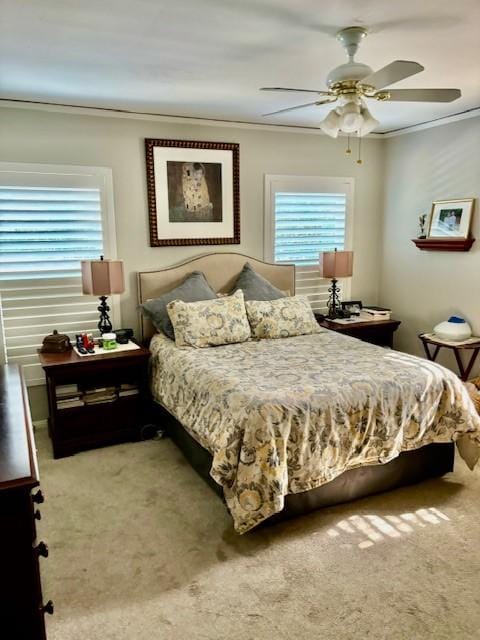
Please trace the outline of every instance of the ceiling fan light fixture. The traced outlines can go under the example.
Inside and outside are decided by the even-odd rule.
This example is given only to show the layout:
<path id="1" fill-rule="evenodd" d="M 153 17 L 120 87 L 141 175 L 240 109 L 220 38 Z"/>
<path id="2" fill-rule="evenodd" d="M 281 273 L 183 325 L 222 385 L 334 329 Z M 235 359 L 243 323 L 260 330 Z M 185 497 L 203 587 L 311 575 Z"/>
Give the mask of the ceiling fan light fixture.
<path id="1" fill-rule="evenodd" d="M 341 122 L 340 129 L 345 133 L 352 133 L 356 132 L 361 128 L 363 121 L 361 110 L 361 106 L 355 101 L 350 101 L 341 107 Z"/>
<path id="2" fill-rule="evenodd" d="M 339 114 L 337 109 L 332 109 L 325 118 L 324 120 L 319 123 L 321 130 L 326 134 L 334 138 L 337 137 L 340 130 L 341 122 L 341 117 Z"/>
<path id="3" fill-rule="evenodd" d="M 331 110 L 325 118 L 319 125 L 323 132 L 332 137 L 336 138 L 340 132 L 351 134 L 355 133 L 360 137 L 366 135 L 372 131 L 379 123 L 371 114 L 365 103 L 357 98 L 349 100 L 345 100 L 342 105 Z"/>
<path id="4" fill-rule="evenodd" d="M 359 136 L 364 136 L 370 133 L 380 124 L 379 121 L 374 118 L 366 106 L 364 106 L 361 111 L 363 121 L 361 126 L 358 131 Z"/>

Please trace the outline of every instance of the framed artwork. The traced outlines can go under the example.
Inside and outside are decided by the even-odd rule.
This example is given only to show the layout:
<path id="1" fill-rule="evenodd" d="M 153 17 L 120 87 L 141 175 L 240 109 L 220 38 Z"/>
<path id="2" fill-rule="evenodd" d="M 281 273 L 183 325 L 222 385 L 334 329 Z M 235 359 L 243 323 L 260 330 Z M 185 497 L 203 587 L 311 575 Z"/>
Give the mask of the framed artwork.
<path id="1" fill-rule="evenodd" d="M 157 139 L 145 139 L 150 236 L 150 246 L 164 246 L 230 244 L 240 244 L 239 162 L 239 145 L 235 143 L 192 141 Z"/>
<path id="2" fill-rule="evenodd" d="M 474 198 L 450 200 L 437 201 L 433 202 L 427 238 L 468 238 L 470 230 L 473 208 Z"/>

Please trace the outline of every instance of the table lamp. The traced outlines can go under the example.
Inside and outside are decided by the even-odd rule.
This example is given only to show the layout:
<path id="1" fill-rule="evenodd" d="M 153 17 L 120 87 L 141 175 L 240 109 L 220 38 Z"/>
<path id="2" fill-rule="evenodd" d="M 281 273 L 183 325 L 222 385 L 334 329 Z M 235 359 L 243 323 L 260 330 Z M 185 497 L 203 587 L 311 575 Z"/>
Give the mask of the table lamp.
<path id="1" fill-rule="evenodd" d="M 328 317 L 334 319 L 338 317 L 338 310 L 340 307 L 339 290 L 337 286 L 338 278 L 351 277 L 353 272 L 353 251 L 335 251 L 325 252 L 319 253 L 319 266 L 320 276 L 324 278 L 332 278 L 332 283 L 328 290 L 329 294 L 328 305 Z"/>
<path id="2" fill-rule="evenodd" d="M 101 334 L 111 332 L 112 326 L 108 312 L 111 310 L 106 301 L 109 295 L 123 293 L 125 289 L 124 282 L 123 261 L 111 260 L 105 260 L 102 255 L 99 260 L 81 261 L 83 294 L 99 296 L 100 304 L 97 309 L 100 311 L 100 319 L 98 324 L 98 328 Z"/>

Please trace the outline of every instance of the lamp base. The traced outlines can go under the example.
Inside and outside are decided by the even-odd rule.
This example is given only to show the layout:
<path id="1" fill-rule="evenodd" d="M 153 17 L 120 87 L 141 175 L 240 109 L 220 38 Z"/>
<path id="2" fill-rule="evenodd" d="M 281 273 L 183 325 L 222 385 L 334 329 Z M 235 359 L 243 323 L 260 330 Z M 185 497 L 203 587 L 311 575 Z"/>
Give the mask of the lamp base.
<path id="1" fill-rule="evenodd" d="M 332 283 L 328 290 L 329 296 L 327 304 L 328 310 L 328 319 L 335 319 L 339 317 L 339 312 L 341 307 L 339 295 L 339 290 L 337 286 L 337 280 L 333 277 Z"/>
<path id="2" fill-rule="evenodd" d="M 100 311 L 100 319 L 98 324 L 98 328 L 101 334 L 111 332 L 113 327 L 108 314 L 110 308 L 107 304 L 107 296 L 99 296 L 100 304 L 97 309 Z"/>

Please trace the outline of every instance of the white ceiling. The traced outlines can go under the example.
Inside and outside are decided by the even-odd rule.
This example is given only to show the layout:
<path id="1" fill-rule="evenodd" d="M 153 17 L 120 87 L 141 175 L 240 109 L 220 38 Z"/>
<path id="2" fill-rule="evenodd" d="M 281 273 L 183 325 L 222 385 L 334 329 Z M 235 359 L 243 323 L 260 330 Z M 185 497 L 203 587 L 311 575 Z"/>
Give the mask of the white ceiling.
<path id="1" fill-rule="evenodd" d="M 0 0 L 0 97 L 87 106 L 118 108 L 151 113 L 277 124 L 316 126 L 329 107 L 316 107 L 264 119 L 260 114 L 315 99 L 306 94 L 261 93 L 258 87 L 276 85 L 322 89 L 329 70 L 346 61 L 345 53 L 333 35 L 341 28 L 352 25 L 369 26 L 370 34 L 363 42 L 356 59 L 377 69 L 396 59 L 416 60 L 426 67 L 424 72 L 397 84 L 394 88 L 459 87 L 463 97 L 451 104 L 371 103 L 371 111 L 382 122 L 377 131 L 388 131 L 480 107 L 480 0 L 217 0 L 13 0 Z"/>

